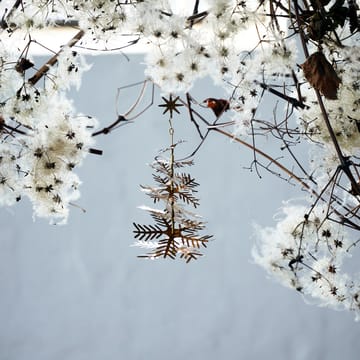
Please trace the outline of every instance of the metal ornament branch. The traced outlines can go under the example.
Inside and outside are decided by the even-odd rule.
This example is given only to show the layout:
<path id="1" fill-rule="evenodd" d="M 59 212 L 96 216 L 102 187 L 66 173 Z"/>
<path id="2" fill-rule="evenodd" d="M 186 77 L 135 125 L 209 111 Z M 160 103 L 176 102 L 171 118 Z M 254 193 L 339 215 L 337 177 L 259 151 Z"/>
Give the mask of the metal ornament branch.
<path id="1" fill-rule="evenodd" d="M 179 113 L 177 108 L 183 104 L 177 102 L 178 98 L 173 99 L 171 93 L 169 99 L 163 98 L 165 103 L 160 106 L 165 108 L 164 113 L 169 112 L 169 133 L 171 141 L 170 147 L 162 151 L 155 159 L 152 165 L 154 171 L 153 178 L 156 184 L 155 186 L 141 186 L 143 191 L 153 200 L 154 204 L 161 203 L 164 207 L 160 209 L 143 207 L 151 216 L 155 223 L 147 225 L 134 223 L 135 245 L 152 250 L 148 253 L 138 257 L 151 259 L 162 258 L 174 259 L 178 256 L 187 263 L 202 256 L 201 249 L 206 247 L 212 236 L 199 234 L 205 229 L 205 224 L 198 215 L 188 208 L 196 209 L 199 205 L 199 199 L 195 196 L 199 185 L 191 175 L 182 171 L 184 167 L 193 165 L 192 161 L 181 161 L 175 160 L 175 148 L 182 142 L 174 142 L 173 111 Z M 168 157 L 163 156 L 169 153 Z"/>

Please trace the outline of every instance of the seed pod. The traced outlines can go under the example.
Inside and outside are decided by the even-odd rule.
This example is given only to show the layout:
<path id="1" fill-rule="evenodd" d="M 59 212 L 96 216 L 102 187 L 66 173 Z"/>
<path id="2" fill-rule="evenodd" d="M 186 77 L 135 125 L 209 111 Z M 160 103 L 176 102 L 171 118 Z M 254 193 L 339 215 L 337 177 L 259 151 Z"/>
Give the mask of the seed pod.
<path id="1" fill-rule="evenodd" d="M 22 59 L 19 59 L 15 67 L 15 70 L 20 73 L 22 74 L 28 69 L 34 66 L 34 64 L 29 60 L 25 58 L 20 58 Z"/>

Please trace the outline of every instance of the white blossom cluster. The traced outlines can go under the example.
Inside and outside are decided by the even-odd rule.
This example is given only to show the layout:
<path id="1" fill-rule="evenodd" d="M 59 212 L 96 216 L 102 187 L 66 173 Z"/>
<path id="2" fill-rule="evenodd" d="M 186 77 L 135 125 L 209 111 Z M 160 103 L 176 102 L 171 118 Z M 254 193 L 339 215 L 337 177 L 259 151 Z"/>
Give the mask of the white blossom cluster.
<path id="1" fill-rule="evenodd" d="M 346 164 L 341 162 L 331 137 L 314 90 L 302 75 L 302 71 L 297 71 L 301 85 L 301 95 L 306 106 L 294 108 L 299 128 L 299 134 L 309 145 L 309 172 L 315 181 L 310 187 L 307 202 L 316 205 L 310 212 L 308 206 L 293 204 L 284 205 L 274 227 L 256 227 L 258 243 L 253 252 L 254 261 L 284 285 L 300 291 L 307 301 L 332 308 L 354 311 L 356 320 L 360 320 L 360 278 L 359 273 L 347 272 L 351 253 L 355 251 L 358 240 L 357 232 L 350 229 L 359 225 L 357 215 L 360 204 L 358 191 L 354 190 L 350 180 L 345 174 L 344 169 L 350 169 L 356 183 L 360 183 L 358 168 L 360 121 L 360 104 L 359 33 L 350 36 L 344 32 L 341 46 L 331 43 L 323 47 L 324 54 L 341 80 L 337 92 L 337 99 L 328 99 L 324 96 L 321 97 L 332 129 Z M 319 50 L 314 46 L 309 45 L 310 54 Z M 295 91 L 287 93 L 294 96 Z"/>
<path id="2" fill-rule="evenodd" d="M 356 319 L 360 320 L 360 281 L 359 274 L 352 274 L 344 271 L 346 264 L 345 260 L 350 260 L 349 250 L 357 244 L 350 242 L 347 234 L 342 226 L 326 219 L 327 205 L 317 207 L 309 214 L 308 207 L 288 203 L 283 206 L 275 227 L 256 228 L 260 243 L 253 249 L 253 257 L 256 262 L 285 286 L 295 289 L 303 294 L 306 299 L 321 306 L 326 306 L 338 309 L 347 309 L 355 312 Z"/>
<path id="3" fill-rule="evenodd" d="M 359 120 L 358 116 L 360 109 L 360 70 L 358 65 L 360 60 L 360 47 L 358 42 L 360 38 L 353 37 L 350 45 L 338 49 L 329 55 L 329 59 L 336 63 L 336 70 L 341 80 L 337 95 L 337 100 L 331 100 L 324 98 L 325 106 L 327 110 L 330 121 L 338 142 L 345 153 L 349 155 L 358 153 L 359 146 L 358 133 Z M 328 144 L 330 141 L 329 133 L 324 122 L 319 106 L 312 106 L 301 111 L 299 115 L 300 123 L 312 141 Z M 311 105 L 311 99 L 317 105 L 317 101 L 314 98 L 314 92 L 312 88 L 308 87 L 304 87 L 303 95 Z"/>
<path id="4" fill-rule="evenodd" d="M 74 168 L 80 165 L 87 154 L 92 143 L 91 130 L 95 124 L 94 120 L 76 113 L 70 99 L 66 97 L 65 90 L 71 85 L 78 84 L 79 77 L 86 66 L 81 56 L 65 49 L 58 59 L 59 65 L 49 70 L 43 87 L 36 87 L 25 81 L 23 71 L 19 68 L 22 58 L 20 52 L 9 52 L 3 46 L 0 53 L 1 64 L 0 75 L 1 132 L 0 153 L 0 205 L 12 205 L 23 197 L 28 197 L 32 202 L 35 216 L 46 217 L 55 222 L 65 222 L 68 216 L 69 205 L 79 197 L 79 190 L 80 180 L 74 172 Z M 82 69 L 75 71 L 78 66 Z"/>
<path id="5" fill-rule="evenodd" d="M 148 45 L 146 59 L 147 69 L 146 74 L 165 92 L 187 91 L 199 77 L 211 76 L 219 83 L 226 79 L 233 85 L 239 86 L 239 82 L 243 81 L 243 70 L 249 71 L 253 74 L 259 70 L 257 65 L 261 60 L 264 71 L 270 71 L 268 59 L 249 58 L 239 67 L 239 52 L 252 47 L 256 47 L 259 41 L 258 36 L 262 36 L 263 48 L 267 42 L 278 42 L 266 56 L 272 55 L 280 60 L 271 65 L 271 72 L 278 71 L 277 66 L 281 64 L 285 57 L 291 58 L 291 50 L 281 46 L 274 31 L 269 25 L 264 6 L 259 6 L 257 1 L 215 0 L 209 1 L 198 11 L 199 17 L 192 13 L 192 5 L 189 1 L 185 11 L 176 12 L 176 2 L 164 0 L 138 1 L 85 1 L 69 0 L 65 2 L 55 1 L 50 2 L 42 0 L 30 1 L 24 0 L 20 10 L 14 12 L 8 21 L 10 31 L 21 27 L 32 28 L 43 27 L 47 18 L 49 26 L 58 18 L 77 21 L 86 34 L 82 41 L 82 45 L 99 42 L 123 44 L 129 35 L 135 36 Z M 255 24 L 260 24 L 261 28 L 255 29 Z M 255 66 L 249 65 L 255 60 Z M 280 71 L 287 67 L 282 65 Z"/>

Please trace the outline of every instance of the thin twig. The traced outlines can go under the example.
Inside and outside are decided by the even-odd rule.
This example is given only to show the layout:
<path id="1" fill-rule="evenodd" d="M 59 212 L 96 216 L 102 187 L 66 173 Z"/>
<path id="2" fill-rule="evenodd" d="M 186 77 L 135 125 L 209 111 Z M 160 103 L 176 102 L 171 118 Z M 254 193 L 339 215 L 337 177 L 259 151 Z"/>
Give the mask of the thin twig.
<path id="1" fill-rule="evenodd" d="M 237 137 L 228 132 L 218 128 L 213 128 L 213 130 L 241 144 L 255 152 L 268 160 L 279 168 L 291 178 L 294 179 L 300 184 L 307 190 L 311 191 L 312 193 L 314 192 L 307 183 L 297 176 L 290 170 L 284 166 L 272 157 L 258 148 L 252 145 Z"/>
<path id="2" fill-rule="evenodd" d="M 303 181 L 302 179 L 297 176 L 291 171 L 269 155 L 264 152 L 256 147 L 250 144 L 228 132 L 221 129 L 221 128 L 214 126 L 198 113 L 193 109 L 191 107 L 191 111 L 202 120 L 205 124 L 209 126 L 208 131 L 206 135 L 211 131 L 215 131 L 243 145 L 258 154 L 265 158 L 278 167 L 291 178 L 295 179 L 297 181 L 306 189 L 313 192 L 308 184 Z M 180 99 L 178 100 L 186 106 L 188 106 L 184 100 Z M 202 144 L 205 139 L 205 137 L 202 141 Z"/>
<path id="3" fill-rule="evenodd" d="M 35 75 L 31 77 L 28 81 L 31 85 L 35 85 L 48 71 L 50 67 L 57 63 L 58 59 L 58 56 L 62 53 L 63 49 L 60 49 L 56 54 L 47 61 L 47 63 L 42 66 L 35 74 Z M 80 30 L 66 45 L 68 47 L 73 47 L 84 35 L 84 31 Z"/>
<path id="4" fill-rule="evenodd" d="M 256 80 L 254 82 L 258 85 L 262 87 L 262 88 L 279 97 L 293 105 L 295 108 L 299 107 L 303 109 L 308 108 L 310 108 L 302 102 L 296 99 L 285 94 L 274 89 L 268 85 L 260 82 Z"/>

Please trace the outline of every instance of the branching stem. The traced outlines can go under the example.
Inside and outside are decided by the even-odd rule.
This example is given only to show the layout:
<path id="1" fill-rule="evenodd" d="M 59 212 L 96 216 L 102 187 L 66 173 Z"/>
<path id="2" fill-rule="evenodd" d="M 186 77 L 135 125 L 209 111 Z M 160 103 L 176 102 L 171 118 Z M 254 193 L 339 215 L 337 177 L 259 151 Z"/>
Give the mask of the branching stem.
<path id="1" fill-rule="evenodd" d="M 31 77 L 28 81 L 31 85 L 35 85 L 48 71 L 50 67 L 57 63 L 58 59 L 58 56 L 62 53 L 63 49 L 60 49 L 56 54 L 47 61 L 47 63 L 42 66 L 35 74 L 35 75 Z M 73 47 L 84 35 L 84 31 L 80 30 L 66 45 L 68 47 Z"/>

